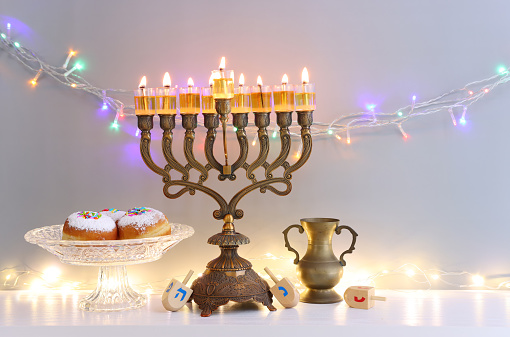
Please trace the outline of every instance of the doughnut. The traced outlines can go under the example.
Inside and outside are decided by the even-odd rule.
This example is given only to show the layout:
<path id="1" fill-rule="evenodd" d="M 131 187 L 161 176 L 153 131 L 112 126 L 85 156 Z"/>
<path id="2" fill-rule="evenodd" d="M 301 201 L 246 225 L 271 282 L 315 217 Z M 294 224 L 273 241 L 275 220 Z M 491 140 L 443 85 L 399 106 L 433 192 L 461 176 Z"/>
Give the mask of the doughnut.
<path id="1" fill-rule="evenodd" d="M 68 217 L 65 222 L 63 228 L 62 240 L 76 240 L 80 241 L 97 240 L 116 240 L 118 231 L 114 220 L 110 217 L 101 215 L 100 213 L 88 211 L 82 212 L 75 212 Z"/>
<path id="2" fill-rule="evenodd" d="M 121 217 L 125 215 L 125 213 L 127 212 L 118 210 L 119 209 L 107 208 L 109 209 L 104 209 L 99 213 L 103 215 L 103 216 L 107 216 L 111 218 L 117 223 L 117 222 Z"/>
<path id="3" fill-rule="evenodd" d="M 171 234 L 171 227 L 165 215 L 160 211 L 150 208 L 140 207 L 130 209 L 117 223 L 118 227 L 119 239 L 136 239 L 154 237 Z"/>

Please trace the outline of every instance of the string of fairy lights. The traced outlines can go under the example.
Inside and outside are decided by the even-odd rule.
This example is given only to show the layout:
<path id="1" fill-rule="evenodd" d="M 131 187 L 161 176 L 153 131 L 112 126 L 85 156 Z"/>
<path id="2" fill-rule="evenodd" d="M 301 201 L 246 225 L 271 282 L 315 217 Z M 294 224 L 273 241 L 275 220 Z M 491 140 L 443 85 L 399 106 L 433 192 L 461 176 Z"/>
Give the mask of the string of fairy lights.
<path id="1" fill-rule="evenodd" d="M 501 65 L 494 76 L 469 83 L 460 88 L 452 90 L 427 101 L 419 101 L 416 95 L 413 95 L 408 105 L 391 112 L 380 111 L 376 104 L 367 104 L 364 111 L 343 114 L 329 123 L 315 121 L 311 129 L 312 136 L 333 137 L 347 144 L 351 144 L 351 136 L 352 132 L 359 129 L 387 127 L 393 127 L 400 131 L 405 140 L 410 136 L 404 129 L 404 123 L 416 118 L 443 112 L 449 114 L 454 126 L 466 124 L 466 116 L 469 107 L 499 86 L 510 80 L 510 68 Z M 11 25 L 7 23 L 7 32 L 0 30 L 0 47 L 22 64 L 35 76 L 28 81 L 33 87 L 37 86 L 42 75 L 48 75 L 59 83 L 76 90 L 82 90 L 95 96 L 101 103 L 101 109 L 116 112 L 111 127 L 117 130 L 120 126 L 120 120 L 126 116 L 134 116 L 134 105 L 129 105 L 114 96 L 120 96 L 133 93 L 131 90 L 113 89 L 107 89 L 94 86 L 77 73 L 84 70 L 83 62 L 75 61 L 78 51 L 70 50 L 65 61 L 62 66 L 52 66 L 41 59 L 38 54 L 11 38 Z M 257 144 L 257 134 L 255 126 L 247 127 L 247 131 L 255 134 L 251 145 Z M 273 138 L 277 137 L 276 128 L 272 134 Z M 299 136 L 298 131 L 290 133 L 294 136 Z M 135 136 L 139 136 L 139 130 L 137 130 Z"/>
<path id="2" fill-rule="evenodd" d="M 345 272 L 340 284 L 334 288 L 339 292 L 352 285 L 361 285 L 386 288 L 392 290 L 401 290 L 402 281 L 410 281 L 419 285 L 420 290 L 442 289 L 445 285 L 451 288 L 458 289 L 508 290 L 510 286 L 510 279 L 497 282 L 490 281 L 480 274 L 474 274 L 466 271 L 450 272 L 434 269 L 423 269 L 414 264 L 406 263 L 394 269 L 386 269 L 372 274 L 358 270 Z M 95 288 L 96 281 L 83 282 L 62 278 L 60 269 L 52 265 L 42 271 L 26 267 L 15 267 L 0 269 L 0 290 L 53 290 L 65 292 L 77 290 L 87 290 Z M 268 252 L 258 257 L 250 258 L 256 268 L 261 269 L 269 264 L 278 279 L 286 277 L 295 284 L 296 288 L 301 291 L 305 289 L 298 279 L 292 263 L 293 259 L 283 256 L 276 256 Z M 134 283 L 133 286 L 139 291 L 150 294 L 159 293 L 164 290 L 172 278 L 183 279 L 184 275 L 171 275 L 167 278 L 147 283 Z M 262 273 L 262 278 L 269 280 L 269 276 Z M 385 279 L 391 279 L 391 283 L 385 282 Z M 195 274 L 194 278 L 201 276 L 201 274 Z M 387 284 L 398 285 L 393 288 Z"/>
<path id="3" fill-rule="evenodd" d="M 500 65 L 496 74 L 487 78 L 469 83 L 460 88 L 452 90 L 427 101 L 419 101 L 415 94 L 406 106 L 391 112 L 380 111 L 376 104 L 367 104 L 364 111 L 343 114 L 329 123 L 315 121 L 311 129 L 313 137 L 333 137 L 347 144 L 351 144 L 351 135 L 353 131 L 365 128 L 393 127 L 399 130 L 405 140 L 409 137 L 403 126 L 407 122 L 415 118 L 443 112 L 449 114 L 454 126 L 465 125 L 468 108 L 500 85 L 510 81 L 510 68 Z M 62 66 L 48 64 L 36 53 L 12 38 L 12 26 L 8 22 L 6 31 L 0 30 L 0 47 L 30 71 L 34 76 L 27 82 L 35 88 L 46 75 L 73 90 L 82 90 L 96 97 L 100 103 L 102 110 L 109 110 L 115 113 L 111 127 L 117 130 L 120 126 L 120 120 L 127 116 L 134 116 L 134 105 L 129 105 L 117 97 L 131 95 L 131 90 L 101 88 L 93 85 L 78 74 L 85 70 L 84 64 L 77 60 L 77 51 L 70 49 Z M 338 287 L 342 287 L 342 283 L 377 286 L 378 282 L 390 277 L 397 277 L 413 281 L 428 289 L 445 285 L 458 288 L 505 289 L 510 288 L 510 280 L 488 285 L 484 276 L 463 271 L 459 272 L 449 272 L 438 270 L 426 270 L 408 263 L 394 269 L 380 271 L 374 274 L 362 273 L 354 273 L 348 280 L 345 276 Z M 0 269 L 0 289 L 12 289 L 53 290 L 68 291 L 94 288 L 95 282 L 88 283 L 62 279 L 60 268 L 50 267 L 42 272 L 25 266 L 16 267 Z M 273 269 L 280 279 L 284 274 L 300 289 L 304 289 L 294 274 L 289 276 L 289 271 L 281 269 L 282 261 L 289 262 L 287 265 L 293 266 L 288 257 L 278 257 L 266 252 L 263 256 L 249 260 L 266 264 L 271 261 L 280 263 Z M 164 289 L 171 278 L 153 282 L 136 284 L 135 287 L 149 293 Z M 246 130 L 255 134 L 251 145 L 255 145 L 258 139 L 256 130 L 253 126 Z M 278 136 L 276 127 L 271 134 L 274 139 Z M 299 136 L 298 132 L 291 132 L 292 136 Z M 267 280 L 270 276 L 263 275 Z M 139 136 L 138 129 L 135 135 Z"/>

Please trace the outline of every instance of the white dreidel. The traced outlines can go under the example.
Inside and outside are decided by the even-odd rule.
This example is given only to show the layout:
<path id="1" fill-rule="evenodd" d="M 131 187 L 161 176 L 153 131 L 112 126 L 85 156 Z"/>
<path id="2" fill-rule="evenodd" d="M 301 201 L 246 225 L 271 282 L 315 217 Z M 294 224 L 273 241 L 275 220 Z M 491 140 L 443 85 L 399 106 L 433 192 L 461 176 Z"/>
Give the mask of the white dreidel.
<path id="1" fill-rule="evenodd" d="M 352 286 L 347 288 L 344 294 L 344 300 L 350 307 L 362 309 L 368 309 L 373 307 L 376 300 L 382 301 L 386 301 L 386 297 L 374 296 L 375 288 L 366 286 Z"/>
<path id="2" fill-rule="evenodd" d="M 189 288 L 185 286 L 191 277 L 194 272 L 193 270 L 190 270 L 186 276 L 182 283 L 177 280 L 173 278 L 170 283 L 165 290 L 162 296 L 162 303 L 166 310 L 171 311 L 177 311 L 183 307 L 187 302 L 191 295 L 193 291 Z"/>
<path id="3" fill-rule="evenodd" d="M 299 293 L 295 287 L 289 279 L 285 277 L 281 280 L 278 280 L 274 274 L 267 268 L 263 268 L 275 283 L 275 285 L 269 289 L 276 298 L 284 307 L 289 308 L 296 306 L 298 304 L 300 297 Z"/>

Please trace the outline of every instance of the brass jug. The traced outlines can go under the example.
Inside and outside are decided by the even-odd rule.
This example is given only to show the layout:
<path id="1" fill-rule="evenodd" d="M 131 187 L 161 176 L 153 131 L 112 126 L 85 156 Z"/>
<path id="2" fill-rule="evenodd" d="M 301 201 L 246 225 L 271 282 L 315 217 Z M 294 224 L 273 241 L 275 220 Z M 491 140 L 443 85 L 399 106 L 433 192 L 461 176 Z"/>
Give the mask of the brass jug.
<path id="1" fill-rule="evenodd" d="M 358 234 L 351 228 L 347 226 L 338 226 L 340 220 L 331 218 L 306 218 L 300 220 L 301 225 L 291 225 L 283 231 L 285 244 L 288 249 L 296 254 L 296 258 L 293 263 L 297 265 L 297 272 L 300 282 L 308 288 L 300 295 L 300 301 L 308 303 L 333 303 L 342 301 L 342 296 L 337 293 L 333 288 L 338 284 L 343 274 L 343 268 L 346 264 L 343 258 L 344 255 L 352 252 L 355 248 L 356 239 Z M 306 232 L 308 239 L 308 247 L 305 255 L 300 261 L 299 254 L 290 244 L 288 240 L 288 232 L 293 228 L 298 228 L 300 233 Z M 353 237 L 350 248 L 342 253 L 338 260 L 335 256 L 332 247 L 332 243 L 333 233 L 340 234 L 343 229 L 350 231 Z"/>

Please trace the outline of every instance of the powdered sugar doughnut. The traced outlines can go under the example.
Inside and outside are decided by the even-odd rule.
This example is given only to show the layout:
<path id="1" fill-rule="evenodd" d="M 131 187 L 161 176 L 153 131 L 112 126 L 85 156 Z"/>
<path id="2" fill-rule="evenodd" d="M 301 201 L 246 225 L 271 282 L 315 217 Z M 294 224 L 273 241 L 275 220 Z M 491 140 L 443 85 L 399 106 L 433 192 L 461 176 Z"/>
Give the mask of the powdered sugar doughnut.
<path id="1" fill-rule="evenodd" d="M 62 240 L 76 240 L 80 241 L 95 240 L 113 240 L 117 239 L 117 227 L 114 220 L 110 217 L 101 215 L 100 213 L 88 211 L 76 212 L 70 215 L 66 220 L 63 227 L 63 231 Z"/>
<path id="2" fill-rule="evenodd" d="M 111 218 L 116 222 L 123 216 L 126 214 L 126 213 L 127 212 L 116 209 L 111 208 L 107 209 L 104 209 L 100 212 L 103 216 L 107 216 Z"/>
<path id="3" fill-rule="evenodd" d="M 151 208 L 143 207 L 130 209 L 118 222 L 118 227 L 119 239 L 135 239 L 153 237 L 171 234 L 171 227 L 165 215 L 159 211 Z"/>

